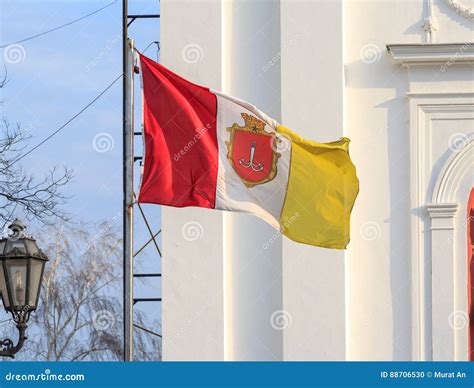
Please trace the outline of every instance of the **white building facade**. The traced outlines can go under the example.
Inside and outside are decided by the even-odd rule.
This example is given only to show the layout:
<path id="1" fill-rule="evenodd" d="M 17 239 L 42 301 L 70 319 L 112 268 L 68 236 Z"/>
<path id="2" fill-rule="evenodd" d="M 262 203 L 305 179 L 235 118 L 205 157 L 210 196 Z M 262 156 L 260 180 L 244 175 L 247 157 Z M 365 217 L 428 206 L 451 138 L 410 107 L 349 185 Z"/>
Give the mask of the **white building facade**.
<path id="1" fill-rule="evenodd" d="M 161 62 L 188 79 L 251 102 L 267 114 L 304 137 L 323 142 L 346 136 L 352 139 L 350 151 L 360 180 L 360 191 L 351 220 L 351 243 L 346 251 L 322 249 L 295 243 L 281 236 L 270 226 L 250 215 L 191 208 L 183 209 L 163 208 L 163 355 L 165 360 L 467 360 L 469 351 L 468 266 L 468 198 L 474 184 L 474 32 L 474 2 L 470 0 L 345 1 L 235 0 L 161 0 Z"/>

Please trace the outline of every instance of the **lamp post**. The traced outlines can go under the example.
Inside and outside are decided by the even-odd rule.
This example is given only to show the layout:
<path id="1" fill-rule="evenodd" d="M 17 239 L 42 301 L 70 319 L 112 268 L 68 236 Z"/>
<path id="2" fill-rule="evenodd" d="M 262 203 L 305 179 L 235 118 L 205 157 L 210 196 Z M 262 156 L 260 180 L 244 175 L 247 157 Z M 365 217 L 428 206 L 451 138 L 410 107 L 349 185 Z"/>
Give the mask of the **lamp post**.
<path id="1" fill-rule="evenodd" d="M 26 339 L 26 330 L 31 311 L 36 310 L 39 296 L 44 267 L 48 258 L 37 246 L 35 239 L 25 234 L 26 226 L 17 218 L 8 228 L 12 231 L 7 237 L 0 239 L 0 290 L 4 307 L 6 311 L 11 313 L 19 333 L 17 345 L 9 338 L 0 341 L 0 356 L 13 358 L 16 353 L 21 349 Z"/>

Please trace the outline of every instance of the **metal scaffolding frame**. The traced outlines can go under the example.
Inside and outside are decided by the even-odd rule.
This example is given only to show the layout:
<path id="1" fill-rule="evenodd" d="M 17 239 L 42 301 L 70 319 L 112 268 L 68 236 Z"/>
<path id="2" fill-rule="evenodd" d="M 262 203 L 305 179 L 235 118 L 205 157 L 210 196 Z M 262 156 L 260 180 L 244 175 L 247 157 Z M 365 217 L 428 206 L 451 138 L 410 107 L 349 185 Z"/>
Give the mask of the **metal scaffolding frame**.
<path id="1" fill-rule="evenodd" d="M 134 298 L 134 278 L 154 278 L 161 277 L 161 273 L 134 273 L 134 258 L 144 250 L 152 242 L 156 248 L 159 257 L 161 258 L 161 252 L 156 238 L 162 231 L 153 232 L 141 205 L 137 203 L 134 188 L 134 172 L 135 162 L 141 162 L 142 157 L 134 155 L 134 136 L 142 136 L 142 132 L 134 132 L 134 75 L 135 71 L 134 62 L 134 43 L 128 36 L 128 27 L 137 19 L 160 18 L 159 14 L 143 15 L 128 15 L 128 0 L 122 0 L 122 18 L 123 60 L 123 299 L 124 317 L 123 321 L 124 337 L 124 361 L 133 361 L 133 334 L 134 328 L 141 330 L 161 338 L 161 334 L 152 331 L 133 322 L 133 308 L 135 304 L 143 302 L 162 302 L 161 298 Z M 150 235 L 149 239 L 134 253 L 134 208 L 137 207 Z"/>

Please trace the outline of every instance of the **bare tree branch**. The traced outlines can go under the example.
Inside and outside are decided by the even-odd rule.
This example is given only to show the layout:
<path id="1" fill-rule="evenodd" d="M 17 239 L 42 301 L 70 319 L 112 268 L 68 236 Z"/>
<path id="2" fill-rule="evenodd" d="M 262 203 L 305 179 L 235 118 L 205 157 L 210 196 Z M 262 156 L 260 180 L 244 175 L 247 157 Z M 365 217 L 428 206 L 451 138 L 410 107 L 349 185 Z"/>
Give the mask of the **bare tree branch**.
<path id="1" fill-rule="evenodd" d="M 123 356 L 122 310 L 121 289 L 122 277 L 121 268 L 122 249 L 119 234 L 113 222 L 108 221 L 94 226 L 63 224 L 56 228 L 46 227 L 42 234 L 52 237 L 45 250 L 51 260 L 45 272 L 43 286 L 38 309 L 29 328 L 35 333 L 30 335 L 23 351 L 19 353 L 19 358 L 32 360 L 85 361 L 121 360 Z M 136 328 L 135 333 L 135 360 L 161 360 L 161 339 Z M 148 327 L 157 332 L 161 332 L 159 323 L 146 322 L 143 315 L 136 311 L 134 319 L 137 324 Z"/>
<path id="2" fill-rule="evenodd" d="M 65 220 L 69 217 L 62 207 L 68 198 L 61 193 L 62 189 L 72 178 L 72 172 L 65 167 L 52 169 L 39 179 L 24 171 L 22 166 L 15 162 L 26 148 L 30 137 L 26 131 L 22 129 L 20 123 L 16 124 L 15 128 L 11 128 L 9 121 L 3 116 L 0 120 L 0 225 L 10 221 L 16 210 L 22 210 L 28 220 L 34 219 L 44 223 L 49 223 L 56 217 Z M 5 75 L 0 80 L 0 90 L 7 84 L 7 74 L 5 69 Z"/>

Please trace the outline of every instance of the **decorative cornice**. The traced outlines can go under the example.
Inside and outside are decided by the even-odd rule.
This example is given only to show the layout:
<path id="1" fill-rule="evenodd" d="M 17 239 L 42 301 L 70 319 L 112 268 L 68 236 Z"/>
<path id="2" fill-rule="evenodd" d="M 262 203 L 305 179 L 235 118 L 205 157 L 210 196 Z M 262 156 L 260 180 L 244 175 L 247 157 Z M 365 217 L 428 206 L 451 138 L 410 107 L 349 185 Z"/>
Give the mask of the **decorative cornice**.
<path id="1" fill-rule="evenodd" d="M 469 62 L 474 64 L 474 46 L 473 42 L 467 42 L 463 43 L 447 43 L 413 44 L 387 44 L 387 49 L 391 54 L 394 61 L 403 65 L 444 65 L 446 67 L 455 63 L 464 63 Z"/>
<path id="2" fill-rule="evenodd" d="M 406 95 L 409 98 L 431 98 L 435 99 L 446 98 L 474 98 L 474 92 L 457 92 L 443 91 L 437 92 L 423 91 L 418 92 L 407 92 Z"/>
<path id="3" fill-rule="evenodd" d="M 458 203 L 429 203 L 431 204 L 427 204 L 426 209 L 431 219 L 432 218 L 450 218 L 454 217 L 458 207 Z"/>

